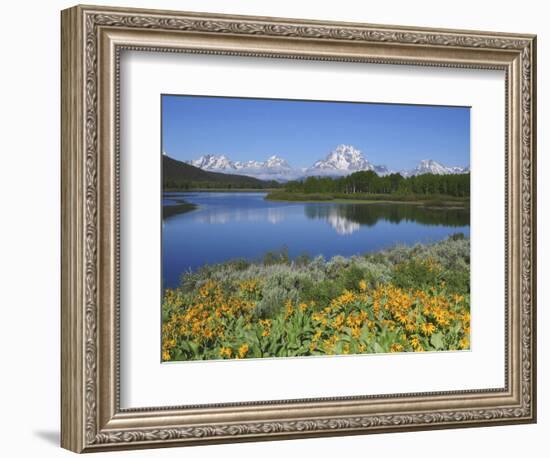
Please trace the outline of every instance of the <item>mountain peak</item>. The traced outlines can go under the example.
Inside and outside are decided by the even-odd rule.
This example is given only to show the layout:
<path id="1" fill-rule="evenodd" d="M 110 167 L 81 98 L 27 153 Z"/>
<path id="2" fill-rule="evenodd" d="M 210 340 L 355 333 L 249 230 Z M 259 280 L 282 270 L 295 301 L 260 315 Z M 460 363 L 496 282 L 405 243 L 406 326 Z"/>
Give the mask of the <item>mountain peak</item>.
<path id="1" fill-rule="evenodd" d="M 420 161 L 419 165 L 422 166 L 438 165 L 442 165 L 440 163 L 434 160 L 428 159 L 424 159 Z"/>
<path id="2" fill-rule="evenodd" d="M 373 171 L 381 176 L 395 173 L 383 165 L 376 165 L 367 160 L 361 151 L 351 144 L 339 144 L 322 159 L 315 162 L 311 167 L 303 169 L 294 168 L 284 159 L 277 155 L 272 155 L 264 161 L 249 160 L 245 161 L 233 161 L 224 155 L 205 154 L 197 159 L 186 162 L 204 170 L 232 174 L 238 174 L 250 176 L 266 180 L 273 180 L 286 181 L 300 178 L 306 176 L 343 176 L 360 171 Z M 438 175 L 468 173 L 470 167 L 446 166 L 433 159 L 422 159 L 414 169 L 400 172 L 402 176 L 415 176 L 429 173 Z"/>
<path id="3" fill-rule="evenodd" d="M 340 144 L 336 146 L 336 147 L 333 151 L 333 152 L 344 153 L 356 153 L 361 154 L 360 150 L 359 150 L 352 145 L 348 144 Z"/>
<path id="4" fill-rule="evenodd" d="M 357 149 L 352 145 L 340 144 L 327 155 L 325 159 L 315 162 L 309 170 L 312 172 L 324 172 L 340 174 L 344 174 L 364 170 L 372 170 L 373 168 L 372 164 L 364 157 L 361 151 Z"/>
<path id="5" fill-rule="evenodd" d="M 356 148 L 352 145 L 340 144 L 328 155 L 331 156 L 337 156 L 344 157 L 348 159 L 353 161 L 366 160 L 363 156 L 362 152 Z"/>
<path id="6" fill-rule="evenodd" d="M 198 167 L 204 170 L 214 170 L 225 171 L 235 169 L 234 164 L 224 155 L 219 155 L 207 154 L 202 156 L 195 160 L 189 161 L 191 165 Z"/>
<path id="7" fill-rule="evenodd" d="M 276 155 L 273 155 L 269 157 L 265 163 L 266 166 L 270 168 L 281 168 L 290 169 L 290 167 L 289 163 L 285 160 Z"/>
<path id="8" fill-rule="evenodd" d="M 403 176 L 416 176 L 424 174 L 444 175 L 449 174 L 454 174 L 467 173 L 470 167 L 446 166 L 434 160 L 429 159 L 425 159 L 420 161 L 418 165 L 414 169 L 409 171 L 403 172 Z"/>

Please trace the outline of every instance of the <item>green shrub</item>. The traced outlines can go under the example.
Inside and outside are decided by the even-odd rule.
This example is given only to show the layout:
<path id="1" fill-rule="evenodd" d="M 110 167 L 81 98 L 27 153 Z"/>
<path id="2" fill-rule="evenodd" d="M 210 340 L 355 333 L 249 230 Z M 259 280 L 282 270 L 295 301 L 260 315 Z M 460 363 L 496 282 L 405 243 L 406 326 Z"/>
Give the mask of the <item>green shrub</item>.
<path id="1" fill-rule="evenodd" d="M 288 248 L 284 247 L 279 250 L 270 251 L 266 253 L 263 258 L 263 264 L 267 266 L 277 264 L 289 264 L 290 261 L 288 252 Z"/>
<path id="2" fill-rule="evenodd" d="M 449 240 L 455 241 L 459 240 L 463 240 L 466 238 L 464 234 L 460 232 L 452 234 L 449 236 Z"/>
<path id="3" fill-rule="evenodd" d="M 469 293 L 470 265 L 470 240 L 460 234 L 451 236 L 447 239 L 433 244 L 418 244 L 412 247 L 400 245 L 374 253 L 351 257 L 336 256 L 326 261 L 320 256 L 313 258 L 303 254 L 291 261 L 287 248 L 267 253 L 261 261 L 253 262 L 242 259 L 238 259 L 214 265 L 206 265 L 194 272 L 186 272 L 182 277 L 180 292 L 191 293 L 209 280 L 213 280 L 230 288 L 237 282 L 253 279 L 265 279 L 266 283 L 261 287 L 265 293 L 272 287 L 283 289 L 274 296 L 286 297 L 290 291 L 296 291 L 307 301 L 323 302 L 331 299 L 346 289 L 356 288 L 358 280 L 364 280 L 369 287 L 373 288 L 380 284 L 393 283 L 403 288 L 424 287 L 435 281 L 445 281 L 449 290 L 462 294 Z M 276 300 L 273 295 L 265 299 L 261 308 L 266 311 L 274 308 L 269 303 Z M 428 264 L 436 267 L 436 271 L 429 271 Z"/>
<path id="4" fill-rule="evenodd" d="M 416 259 L 414 259 L 401 263 L 394 268 L 392 276 L 392 283 L 401 288 L 408 289 L 416 288 L 421 289 L 428 288 L 439 283 L 441 272 L 439 268 L 434 268 L 427 262 Z"/>

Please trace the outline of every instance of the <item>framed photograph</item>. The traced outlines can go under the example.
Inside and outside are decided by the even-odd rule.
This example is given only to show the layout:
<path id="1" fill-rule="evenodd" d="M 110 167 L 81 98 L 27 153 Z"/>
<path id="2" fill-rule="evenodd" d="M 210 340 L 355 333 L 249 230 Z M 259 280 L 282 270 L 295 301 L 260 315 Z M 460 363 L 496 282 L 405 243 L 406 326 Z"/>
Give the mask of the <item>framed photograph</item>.
<path id="1" fill-rule="evenodd" d="M 523 423 L 536 422 L 536 122 L 536 37 L 531 35 L 82 6 L 62 11 L 62 446 L 76 452 Z"/>

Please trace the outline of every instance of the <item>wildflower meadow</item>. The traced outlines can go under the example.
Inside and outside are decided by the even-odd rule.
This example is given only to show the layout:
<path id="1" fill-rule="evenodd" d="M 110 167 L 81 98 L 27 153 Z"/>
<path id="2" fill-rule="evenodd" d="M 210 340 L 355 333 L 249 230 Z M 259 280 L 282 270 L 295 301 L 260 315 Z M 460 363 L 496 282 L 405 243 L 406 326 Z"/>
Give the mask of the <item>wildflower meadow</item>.
<path id="1" fill-rule="evenodd" d="M 443 241 L 432 244 L 418 244 L 411 247 L 399 246 L 383 251 L 345 258 L 338 256 L 331 259 L 300 257 L 291 260 L 285 250 L 268 254 L 258 261 L 237 260 L 215 265 L 208 265 L 182 276 L 180 287 L 165 290 L 162 305 L 162 361 L 177 361 L 385 353 L 468 350 L 470 346 L 470 240 L 461 234 L 456 234 Z"/>

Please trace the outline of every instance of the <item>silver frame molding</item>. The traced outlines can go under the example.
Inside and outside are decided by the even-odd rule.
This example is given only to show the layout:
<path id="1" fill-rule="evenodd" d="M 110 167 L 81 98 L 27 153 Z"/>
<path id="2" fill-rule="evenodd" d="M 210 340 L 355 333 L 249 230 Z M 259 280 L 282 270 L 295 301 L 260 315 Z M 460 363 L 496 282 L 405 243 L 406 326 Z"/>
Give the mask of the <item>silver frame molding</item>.
<path id="1" fill-rule="evenodd" d="M 62 399 L 61 446 L 79 452 L 231 442 L 526 423 L 536 422 L 536 67 L 536 37 L 532 35 L 327 22 L 303 20 L 85 6 L 78 6 L 62 11 L 62 153 L 62 288 L 61 321 Z M 119 401 L 119 158 L 119 54 L 126 49 L 148 52 L 174 52 L 280 58 L 504 70 L 506 77 L 506 139 L 506 222 L 506 292 L 506 334 L 505 388 L 496 389 L 294 400 L 195 406 L 177 406 L 141 409 L 121 409 Z"/>

